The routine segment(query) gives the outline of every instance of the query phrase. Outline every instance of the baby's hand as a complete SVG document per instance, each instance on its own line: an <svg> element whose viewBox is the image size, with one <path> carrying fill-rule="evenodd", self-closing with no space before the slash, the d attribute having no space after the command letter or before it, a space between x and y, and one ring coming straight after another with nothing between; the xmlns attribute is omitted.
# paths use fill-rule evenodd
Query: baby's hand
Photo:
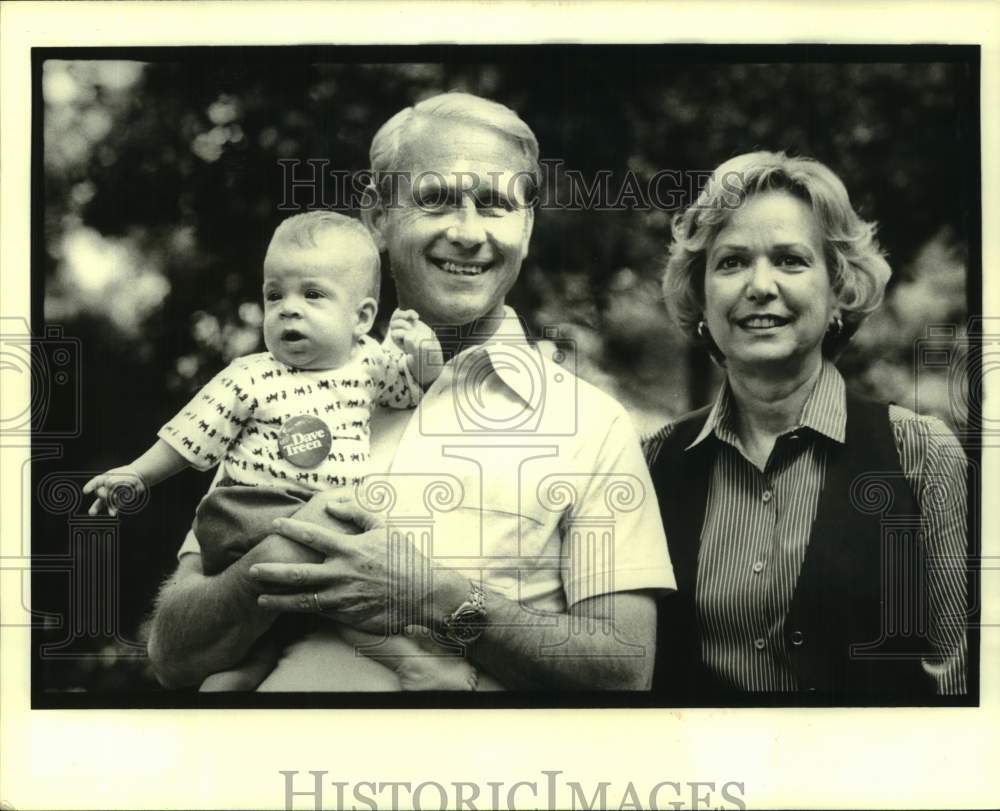
<svg viewBox="0 0 1000 811"><path fill-rule="evenodd" d="M396 309L389 322L389 332L391 340L408 356L410 369L416 379L425 386L434 381L439 375L444 362L440 345L433 331L429 326L420 320L418 314L413 310Z"/></svg>
<svg viewBox="0 0 1000 811"><path fill-rule="evenodd" d="M89 515L97 515L106 509L109 515L113 516L117 514L117 504L122 501L122 496L116 493L123 488L127 488L132 491L125 500L129 501L146 492L147 488L142 476L131 465L125 465L111 470L94 477L83 486L83 494L96 493L97 499L88 510Z"/></svg>

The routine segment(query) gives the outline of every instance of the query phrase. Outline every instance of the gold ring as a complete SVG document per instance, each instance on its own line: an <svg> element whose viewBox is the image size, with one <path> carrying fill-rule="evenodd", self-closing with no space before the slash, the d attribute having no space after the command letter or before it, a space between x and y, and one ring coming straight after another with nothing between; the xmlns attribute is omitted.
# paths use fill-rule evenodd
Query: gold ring
<svg viewBox="0 0 1000 811"><path fill-rule="evenodd" d="M317 593L313 593L313 597L316 613L322 613L322 609L321 607L319 598Z"/></svg>

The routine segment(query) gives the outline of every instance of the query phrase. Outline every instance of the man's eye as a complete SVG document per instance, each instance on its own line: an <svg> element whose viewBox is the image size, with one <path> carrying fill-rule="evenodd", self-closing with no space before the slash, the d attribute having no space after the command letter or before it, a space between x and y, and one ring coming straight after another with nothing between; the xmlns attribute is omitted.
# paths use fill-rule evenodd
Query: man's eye
<svg viewBox="0 0 1000 811"><path fill-rule="evenodd" d="M477 197L477 208L484 212L489 214L498 215L512 211L514 207L512 202L503 195L487 193Z"/></svg>
<svg viewBox="0 0 1000 811"><path fill-rule="evenodd" d="M451 207L457 205L457 197L453 195L450 189L439 187L428 187L417 190L414 196L415 202L421 209L433 211Z"/></svg>

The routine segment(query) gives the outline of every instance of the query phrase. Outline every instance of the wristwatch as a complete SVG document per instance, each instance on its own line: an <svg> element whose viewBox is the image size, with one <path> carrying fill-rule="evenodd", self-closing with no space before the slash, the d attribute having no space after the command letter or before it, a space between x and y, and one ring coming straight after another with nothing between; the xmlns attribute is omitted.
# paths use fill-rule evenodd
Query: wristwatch
<svg viewBox="0 0 1000 811"><path fill-rule="evenodd" d="M485 592L481 584L470 580L470 592L468 598L452 613L443 617L442 624L445 636L452 641L464 645L470 644L478 640L486 626L487 614L485 607Z"/></svg>

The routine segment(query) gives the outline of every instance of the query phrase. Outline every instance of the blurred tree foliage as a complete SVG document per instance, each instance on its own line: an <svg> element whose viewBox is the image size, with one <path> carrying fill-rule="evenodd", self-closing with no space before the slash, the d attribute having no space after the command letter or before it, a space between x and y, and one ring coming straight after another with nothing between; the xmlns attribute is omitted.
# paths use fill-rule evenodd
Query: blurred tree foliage
<svg viewBox="0 0 1000 811"><path fill-rule="evenodd" d="M151 442L159 425L231 357L260 349L260 266L286 192L284 160L327 159L329 169L364 170L371 135L390 115L422 98L447 90L465 90L505 102L534 127L545 158L590 179L607 170L613 199L630 171L643 184L659 170L707 171L734 154L761 148L815 156L841 175L861 216L880 221L880 237L895 272L887 304L860 335L842 365L855 386L961 423L945 371L914 369L913 345L930 323L955 323L960 341L965 320L968 241L977 212L967 160L974 143L973 77L965 64L673 64L666 51L563 49L525 51L497 63L355 64L305 62L290 51L280 55L224 50L189 60L146 63L48 60L42 74L45 107L45 268L45 318L83 341L84 433L58 465L94 471L128 460ZM556 324L572 349L577 372L622 399L645 430L708 400L719 377L704 356L693 355L666 322L657 288L672 210L540 210L529 255L511 302L538 329ZM159 576L168 570L206 477L188 474L159 488L150 507L126 528L123 571L136 574L123 600L123 615L139 617L148 606ZM93 677L74 669L49 673L54 684L94 684ZM65 525L53 520L46 543L64 548ZM552 176L550 196L566 178ZM390 284L382 312L393 305Z"/></svg>

